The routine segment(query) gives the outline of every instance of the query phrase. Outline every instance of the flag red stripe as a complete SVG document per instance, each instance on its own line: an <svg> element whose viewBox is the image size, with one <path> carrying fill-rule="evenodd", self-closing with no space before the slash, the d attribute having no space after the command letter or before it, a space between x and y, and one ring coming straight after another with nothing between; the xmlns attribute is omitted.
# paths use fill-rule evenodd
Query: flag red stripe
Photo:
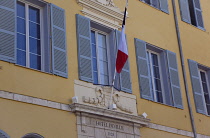
<svg viewBox="0 0 210 138"><path fill-rule="evenodd" d="M117 58L116 63L116 69L117 73L120 73L128 57L128 55L120 50L118 50Z"/></svg>

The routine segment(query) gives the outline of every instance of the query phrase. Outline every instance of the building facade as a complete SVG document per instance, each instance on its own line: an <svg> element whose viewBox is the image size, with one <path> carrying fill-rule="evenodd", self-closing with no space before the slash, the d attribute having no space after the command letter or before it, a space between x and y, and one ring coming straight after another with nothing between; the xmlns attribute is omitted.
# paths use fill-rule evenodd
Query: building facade
<svg viewBox="0 0 210 138"><path fill-rule="evenodd" d="M112 82L115 74L115 63L117 50L120 40L122 24L126 0L0 0L0 130L0 138L169 138L187 138L191 137L200 138L210 138L210 62L210 55L208 49L210 42L210 13L210 0L129 0L126 21L126 34L129 57L120 74L116 74L114 87ZM113 104L117 106L112 109L108 106Z"/></svg>

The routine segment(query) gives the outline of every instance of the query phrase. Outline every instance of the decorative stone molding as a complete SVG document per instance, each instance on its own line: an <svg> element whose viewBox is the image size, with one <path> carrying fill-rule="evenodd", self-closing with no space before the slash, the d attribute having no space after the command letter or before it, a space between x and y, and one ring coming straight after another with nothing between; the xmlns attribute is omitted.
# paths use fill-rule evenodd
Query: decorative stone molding
<svg viewBox="0 0 210 138"><path fill-rule="evenodd" d="M84 82L79 80L75 80L75 86L74 84L75 90L75 96L77 96L79 101L78 102L78 103L83 104L90 105L98 107L107 109L110 101L110 99L112 88L108 86L104 86L94 85L90 83ZM135 115L137 115L136 102L136 96L128 93L121 92L114 90L114 93L112 97L113 103L115 103L117 107L117 111L118 111Z"/></svg>
<svg viewBox="0 0 210 138"><path fill-rule="evenodd" d="M79 113L86 113L91 116L91 115L95 115L100 116L104 118L109 118L113 119L126 121L132 123L138 124L143 127L143 126L147 126L150 121L150 119L145 118L142 116L138 116L125 113L120 112L107 109L104 109L97 107L90 106L82 104L76 103L69 105L72 112Z"/></svg>
<svg viewBox="0 0 210 138"><path fill-rule="evenodd" d="M10 92L0 91L0 98L2 98L16 101L21 102L28 103L41 106L57 109L59 110L70 111L69 105L61 103L51 101L39 98L31 97L32 96L27 96L19 94L12 93Z"/></svg>
<svg viewBox="0 0 210 138"><path fill-rule="evenodd" d="M124 16L123 12L121 12L119 8L115 7L115 5L113 2L113 0L77 0L78 4L82 6L83 8L81 12L87 17L91 19L92 20L107 26L113 28L113 29L117 29L121 28L121 24L123 20L123 16Z"/></svg>

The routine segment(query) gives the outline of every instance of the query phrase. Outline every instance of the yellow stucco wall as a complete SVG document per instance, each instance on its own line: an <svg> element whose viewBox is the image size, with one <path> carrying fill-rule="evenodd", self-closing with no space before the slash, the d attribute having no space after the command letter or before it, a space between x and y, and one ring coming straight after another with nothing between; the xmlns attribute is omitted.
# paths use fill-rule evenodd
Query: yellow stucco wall
<svg viewBox="0 0 210 138"><path fill-rule="evenodd" d="M174 20L171 0L169 0L169 15L137 0L129 0L128 14L129 16L126 23L126 32L128 41L128 45L133 94L137 96L137 107L139 115L146 111L152 123L158 124L188 131L192 131L186 97L184 86L182 71L177 40ZM2 68L0 71L0 90L11 92L68 104L70 103L70 99L74 96L74 80L78 80L77 44L76 33L76 25L75 14L81 14L81 6L77 5L76 0L45 0L64 9L66 14L67 51L68 57L68 79L22 67L6 62L0 60L0 65ZM184 110L183 110L161 104L146 100L140 98L140 93L138 81L136 61L135 51L134 38L138 38L158 47L175 52L177 55L178 66ZM71 113L34 105L2 99L0 99L0 109L2 109L0 120L0 129L4 130L13 138L20 137L29 132L36 132L51 138L58 138L61 134L62 138L71 136L76 138L76 117ZM209 16L210 2L209 0L201 0L201 5L203 12L204 24L206 31L201 30L193 26L182 21L181 20L178 0L175 0L176 2L177 11L185 61L186 66L187 78L192 107L197 131L202 134L210 135L210 131L206 128L210 128L210 117L196 113L193 97L187 59L191 59L209 67L210 67L210 54L208 49L210 45L210 37L209 33L210 29L210 20ZM179 136L161 131L147 128L140 128L142 129L141 133L144 138L161 138L165 137L176 138L184 138L184 136ZM115 5L123 11L125 3L123 0L114 0Z"/></svg>
<svg viewBox="0 0 210 138"><path fill-rule="evenodd" d="M48 108L29 104L18 102L8 100L4 99L0 99L0 107L1 111L0 120L0 129L5 131L11 138L20 138L26 134L29 133L37 133L47 138L76 138L77 136L77 131L75 126L76 122L76 118L75 118L74 114L64 111Z"/></svg>

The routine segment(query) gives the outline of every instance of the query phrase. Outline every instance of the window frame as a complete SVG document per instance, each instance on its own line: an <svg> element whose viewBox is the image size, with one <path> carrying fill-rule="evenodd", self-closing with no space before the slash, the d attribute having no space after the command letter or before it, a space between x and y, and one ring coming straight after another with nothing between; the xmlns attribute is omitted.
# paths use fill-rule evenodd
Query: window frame
<svg viewBox="0 0 210 138"><path fill-rule="evenodd" d="M149 81L152 81L152 86L151 88L153 93L154 101L159 103L166 104L165 99L165 92L163 84L163 81L162 68L160 57L160 53L154 51L147 48L146 50L149 54L149 61L150 69L149 67L151 76L150 80L151 79L153 79ZM152 59L151 54L153 54L157 55L158 62L159 72L160 77L161 89L162 96L163 102L158 102L157 93L155 89L153 88L157 87L154 85L156 85L154 81L154 70L152 66L154 65L150 63L152 63Z"/></svg>
<svg viewBox="0 0 210 138"><path fill-rule="evenodd" d="M25 8L25 20L26 26L25 24L26 34L26 66L25 66L15 63L19 66L21 66L35 70L36 70L40 71L45 72L45 69L44 66L45 68L44 64L45 66L44 60L45 62L44 56L45 58L44 53L45 53L44 50L45 50L44 47L45 42L44 37L45 36L44 31L44 12L43 7L37 5L29 2L27 1L21 0L17 0L16 5L19 2L23 3ZM29 33L29 29L30 31L29 24L29 6L39 9L40 17L40 41L41 53L40 57L41 55L41 65L40 63L41 69L39 70L40 69L35 69L30 67L30 51L29 36L30 38ZM16 52L17 50L19 48L16 48ZM17 19L17 14L16 17ZM17 31L16 34L18 33Z"/></svg>
<svg viewBox="0 0 210 138"><path fill-rule="evenodd" d="M110 59L111 61L109 54L110 56L109 38L109 34L105 32L100 30L93 27L91 27L91 31L94 31L95 32L96 48L96 52L97 58L96 56L97 62L97 70L98 80L98 84L105 86L110 86L112 81L111 78L111 67L110 63L111 65L110 61L111 63ZM108 84L106 85L107 84L102 84L101 81L101 77L100 72L101 74L100 66L100 62L98 56L99 58L99 52L98 43L97 39L98 41L98 34L100 34L105 35L106 43L106 52L108 67L107 66L108 72ZM94 81L94 73L92 73L93 75L93 83ZM94 71L92 68L92 72ZM92 42L91 43L92 45Z"/></svg>
<svg viewBox="0 0 210 138"><path fill-rule="evenodd" d="M210 99L210 89L208 75L206 70L199 68L199 67L198 65L199 77L199 82L201 86L203 101L205 106L204 107L206 115L210 115L210 113L208 113L208 110L206 104L207 104L206 101L204 94L205 95L203 88L201 77L200 73L202 72L206 75L205 76L207 87L208 94L209 96L209 101Z"/></svg>

